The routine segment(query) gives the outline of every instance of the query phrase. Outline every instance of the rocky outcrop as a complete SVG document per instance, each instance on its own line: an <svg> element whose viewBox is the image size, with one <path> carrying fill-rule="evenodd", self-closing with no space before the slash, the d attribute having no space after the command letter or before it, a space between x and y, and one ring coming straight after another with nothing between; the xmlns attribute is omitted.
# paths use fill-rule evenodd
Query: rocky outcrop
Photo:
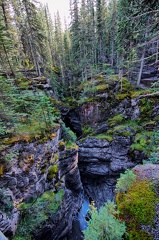
<svg viewBox="0 0 159 240"><path fill-rule="evenodd" d="M4 164L0 165L0 188L5 190L0 191L0 229L10 240L15 232L20 217L19 212L16 207L19 202L29 202L33 199L38 198L44 191L52 189L56 193L61 187L64 191L64 196L63 201L57 213L50 216L49 222L44 222L40 230L34 231L34 239L39 240L81 240L82 236L77 219L78 212L81 207L84 192L90 200L93 200L98 208L105 203L108 199L112 200L114 197L114 190L117 178L128 168L132 168L143 160L144 156L140 148L140 136L137 139L135 143L139 145L131 147L135 140L136 134L142 135L142 131L148 126L145 119L146 105L148 109L149 117L158 117L158 101L153 99L147 102L131 97L132 88L125 87L128 83L123 80L122 84L118 81L110 81L110 86L104 82L102 85L96 86L99 90L94 98L89 98L76 107L72 109L67 108L62 110L62 116L66 126L71 128L76 133L78 137L82 137L82 127L91 127L91 136L87 136L88 132L84 133L84 139L78 141L79 149L74 148L66 151L64 144L59 147L60 128L48 138L32 142L17 141L11 144L1 151L1 159ZM50 166L57 165L55 172L51 173ZM157 126L151 121L152 131ZM137 118L138 120L134 128L134 122ZM150 140L146 135L145 141ZM5 174L1 168L5 167ZM47 86L40 88L43 89L47 88Z"/></svg>
<svg viewBox="0 0 159 240"><path fill-rule="evenodd" d="M132 169L133 171L137 176L140 180L151 180L152 183L156 185L157 188L159 181L159 164L145 164L143 165L138 165L136 166Z"/></svg>
<svg viewBox="0 0 159 240"><path fill-rule="evenodd" d="M133 168L133 171L136 175L139 181L145 180L150 182L153 183L154 189L159 199L159 165L157 164L146 164L144 165L137 165L137 166ZM151 234L154 240L158 240L159 238L159 203L157 203L155 209L156 214L155 216L154 223L150 226L148 226L142 225L142 229L146 231L150 234Z"/></svg>
<svg viewBox="0 0 159 240"><path fill-rule="evenodd" d="M19 212L16 207L17 204L23 202L29 202L33 199L35 199L41 195L45 191L49 189L54 189L54 184L57 180L56 177L48 181L48 172L50 165L54 165L57 161L58 157L58 144L60 131L59 129L53 134L52 138L45 140L41 141L36 141L31 143L27 142L17 142L11 145L7 146L1 153L1 161L3 161L8 172L3 173L0 177L0 186L1 190L0 193L1 197L0 204L0 229L7 237L11 238L15 233L19 219ZM10 160L5 159L10 156Z"/></svg>
<svg viewBox="0 0 159 240"><path fill-rule="evenodd" d="M0 184L1 189L5 189L0 191L1 198L0 203L1 208L0 223L0 229L10 240L15 233L20 217L20 213L16 207L17 204L23 202L28 202L39 197L47 190L57 191L62 188L64 191L64 198L57 214L51 216L50 221L44 223L40 231L34 232L34 238L38 240L54 240L63 239L67 236L72 240L72 227L76 222L78 212L82 204L83 194L83 188L78 167L78 149L74 149L66 150L64 145L60 146L59 140L60 136L60 128L52 135L52 139L37 141L31 143L25 142L18 142L4 149L1 156L3 157L10 153L13 157L11 160L12 165L8 167L8 171L0 176L1 179ZM58 165L58 172L50 179L49 171L50 166ZM80 232L80 226L79 228L79 234Z"/></svg>
<svg viewBox="0 0 159 240"><path fill-rule="evenodd" d="M74 149L71 150L63 151L60 152L59 165L59 179L64 179L65 184L66 188L71 190L72 192L77 193L77 194L82 192L83 188L81 181L80 176L78 165L78 150Z"/></svg>
<svg viewBox="0 0 159 240"><path fill-rule="evenodd" d="M78 231L78 235L76 237L77 240L82 238L81 237L82 233L81 233L79 225L76 225L76 229L73 230L73 225L75 224L77 217L78 212L81 207L82 203L83 193L83 189L80 177L78 166L78 151L74 149L75 150L62 151L60 152L59 165L59 178L61 182L62 180L64 187L65 185L65 193L63 202L58 212L55 216L52 216L50 225L47 224L46 226L42 228L39 232L35 234L35 239L38 240L57 240L68 239L72 240L74 235L74 231Z"/></svg>
<svg viewBox="0 0 159 240"><path fill-rule="evenodd" d="M83 184L84 184L84 188L86 192L90 199L94 200L97 206L99 207L105 203L108 199L112 200L114 195L113 191L116 183L116 179L119 177L120 173L125 171L128 168L132 168L137 164L137 160L132 159L129 154L130 150L130 146L132 142L130 137L115 136L112 142L110 142L105 139L100 139L93 137L87 138L86 140L79 142L79 167Z"/></svg>
<svg viewBox="0 0 159 240"><path fill-rule="evenodd" d="M7 239L1 231L0 232L0 239L3 240L7 240Z"/></svg>
<svg viewBox="0 0 159 240"><path fill-rule="evenodd" d="M82 134L82 129L80 117L79 113L79 109L78 108L73 110L71 109L72 110L67 110L67 112L64 108L63 110L61 109L62 116L64 123L65 121L66 127L69 127L72 131L76 133L77 137L80 137Z"/></svg>

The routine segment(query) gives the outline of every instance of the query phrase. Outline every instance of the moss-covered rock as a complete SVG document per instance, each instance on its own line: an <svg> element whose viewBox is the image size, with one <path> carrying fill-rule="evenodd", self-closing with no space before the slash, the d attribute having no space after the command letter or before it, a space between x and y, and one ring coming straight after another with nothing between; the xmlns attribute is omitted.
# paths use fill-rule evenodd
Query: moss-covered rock
<svg viewBox="0 0 159 240"><path fill-rule="evenodd" d="M24 202L18 205L18 209L20 210L21 214L21 218L17 229L16 234L14 237L14 240L21 240L23 239L28 240L32 239L32 234L40 228L46 221L50 221L50 217L56 213L62 202L63 198L63 191L61 190L56 194L51 191L48 191L44 193L37 199L32 202L28 203Z"/></svg>
<svg viewBox="0 0 159 240"><path fill-rule="evenodd" d="M120 212L120 218L126 222L127 229L127 233L126 239L130 240L139 239L145 240L150 239L154 239L153 236L154 218L155 220L156 212L155 208L159 201L159 197L156 190L159 182L159 166L150 164L148 165L138 166L133 169L133 171L136 175L136 181L131 184L126 191L119 190L117 194L116 199L117 205ZM147 231L147 229L151 229L151 231Z"/></svg>
<svg viewBox="0 0 159 240"><path fill-rule="evenodd" d="M58 165L56 164L54 165L49 167L48 173L47 176L48 181L52 181L53 178L55 178L58 172Z"/></svg>
<svg viewBox="0 0 159 240"><path fill-rule="evenodd" d="M149 153L149 149L147 148L148 146L151 142L151 137L153 136L154 132L152 131L141 131L141 132L136 134L135 137L133 144L132 143L131 148L132 150L145 151L148 155Z"/></svg>
<svg viewBox="0 0 159 240"><path fill-rule="evenodd" d="M121 123L124 119L123 115L121 114L120 114L113 116L113 117L108 119L108 121L111 127L115 126L116 125Z"/></svg>

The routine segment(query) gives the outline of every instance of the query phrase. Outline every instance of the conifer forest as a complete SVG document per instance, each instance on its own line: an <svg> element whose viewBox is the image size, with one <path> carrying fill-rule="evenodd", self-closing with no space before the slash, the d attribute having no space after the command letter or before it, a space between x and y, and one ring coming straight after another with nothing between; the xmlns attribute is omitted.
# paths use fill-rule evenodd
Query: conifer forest
<svg viewBox="0 0 159 240"><path fill-rule="evenodd" d="M159 240L159 234L159 1L155 0L70 0L69 7L70 21L62 19L58 10L52 17L47 3L43 4L37 0L0 0L0 240L132 240Z"/></svg>

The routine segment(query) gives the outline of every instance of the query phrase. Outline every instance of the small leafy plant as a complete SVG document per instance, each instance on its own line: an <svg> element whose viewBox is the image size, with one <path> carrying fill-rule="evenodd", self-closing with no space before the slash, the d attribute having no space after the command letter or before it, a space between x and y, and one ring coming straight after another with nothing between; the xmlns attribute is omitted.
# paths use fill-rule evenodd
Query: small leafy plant
<svg viewBox="0 0 159 240"><path fill-rule="evenodd" d="M61 190L56 193L56 194L51 191L48 191L42 194L42 196L32 202L28 203L21 203L18 207L21 212L21 218L15 235L14 240L19 240L23 239L28 240L32 239L31 237L32 233L42 226L42 224L49 220L51 215L55 214L60 206L62 202L63 196L63 191Z"/></svg>
<svg viewBox="0 0 159 240"><path fill-rule="evenodd" d="M120 177L117 181L116 187L116 191L117 193L122 192L127 192L127 191L134 182L135 184L136 179L136 175L132 172L132 170L127 169L124 174L120 174Z"/></svg>
<svg viewBox="0 0 159 240"><path fill-rule="evenodd" d="M106 206L101 207L99 211L93 206L92 209L91 214L91 218L88 223L88 226L86 230L84 230L84 234L85 240L111 240L120 240L124 234L126 230L126 227L124 222L121 222L118 218L117 220L118 212L116 209L116 205L112 202L108 201L105 205Z"/></svg>

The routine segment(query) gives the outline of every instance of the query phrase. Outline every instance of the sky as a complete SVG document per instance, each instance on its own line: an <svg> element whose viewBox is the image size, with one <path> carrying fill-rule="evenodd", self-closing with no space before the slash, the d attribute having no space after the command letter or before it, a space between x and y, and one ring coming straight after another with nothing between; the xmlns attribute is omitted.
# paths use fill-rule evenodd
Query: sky
<svg viewBox="0 0 159 240"><path fill-rule="evenodd" d="M61 19L62 25L64 25L64 17L65 17L67 22L69 22L69 0L39 0L39 2L44 3L42 4L47 3L48 3L49 10L53 18L54 18L54 14L58 12L56 11L59 11Z"/></svg>

